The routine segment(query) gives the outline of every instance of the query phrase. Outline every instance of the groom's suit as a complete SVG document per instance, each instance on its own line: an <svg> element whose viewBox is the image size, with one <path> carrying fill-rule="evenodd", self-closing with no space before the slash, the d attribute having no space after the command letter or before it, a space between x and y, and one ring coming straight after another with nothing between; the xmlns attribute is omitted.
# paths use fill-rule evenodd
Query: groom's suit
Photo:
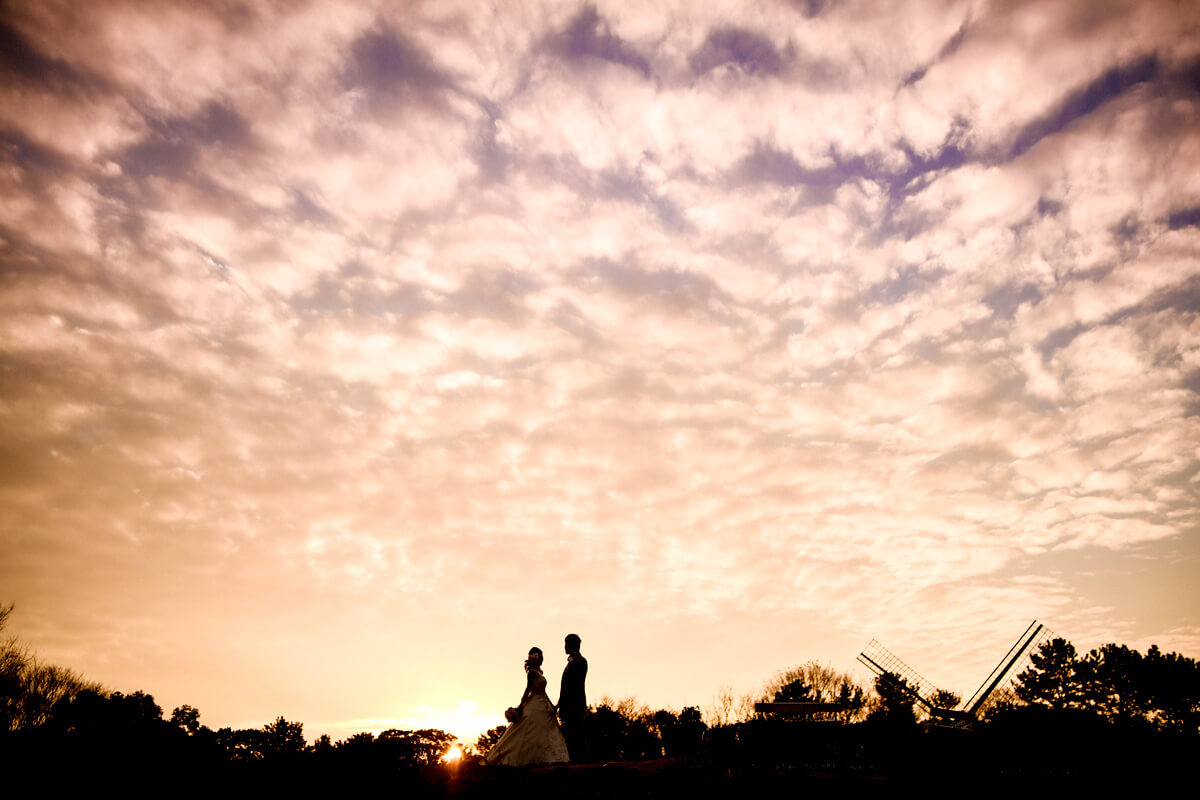
<svg viewBox="0 0 1200 800"><path fill-rule="evenodd" d="M586 659L577 652L568 655L568 662L563 672L558 703L558 713L571 760L576 761L583 760L585 754L584 750L583 727L587 709L585 690L585 682L588 666Z"/></svg>

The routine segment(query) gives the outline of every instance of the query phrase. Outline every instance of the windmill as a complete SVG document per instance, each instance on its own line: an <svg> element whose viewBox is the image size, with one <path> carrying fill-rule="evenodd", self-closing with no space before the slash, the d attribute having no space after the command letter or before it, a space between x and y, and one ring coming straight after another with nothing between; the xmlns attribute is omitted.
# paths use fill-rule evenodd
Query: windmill
<svg viewBox="0 0 1200 800"><path fill-rule="evenodd" d="M959 709L942 708L930 699L939 692L936 687L873 638L858 656L858 661L884 680L899 680L915 701L923 706L936 723L952 727L969 728L989 706L1000 700L1007 700L1015 697L1011 687L1012 678L1021 672L1028 663L1033 646L1054 637L1054 633L1035 620L1026 629L975 692Z"/></svg>

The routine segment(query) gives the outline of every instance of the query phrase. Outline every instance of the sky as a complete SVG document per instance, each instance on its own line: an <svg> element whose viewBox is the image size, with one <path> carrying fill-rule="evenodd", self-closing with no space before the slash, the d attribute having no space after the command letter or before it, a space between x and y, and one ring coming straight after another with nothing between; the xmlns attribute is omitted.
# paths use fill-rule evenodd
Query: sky
<svg viewBox="0 0 1200 800"><path fill-rule="evenodd" d="M778 670L813 659L862 676L854 657L874 637L937 685L969 695L1033 618L1085 649L1110 641L1200 655L1200 24L1185 2L488 2L46 2L0 5L0 602L17 604L10 628L40 656L120 691L147 690L166 709L191 703L208 726L257 727L281 715L304 723L306 736L428 725L473 737L521 697L525 651L540 645L555 698L565 633L579 633L589 663L588 698L635 696L652 707L707 706L723 686L750 693Z"/></svg>

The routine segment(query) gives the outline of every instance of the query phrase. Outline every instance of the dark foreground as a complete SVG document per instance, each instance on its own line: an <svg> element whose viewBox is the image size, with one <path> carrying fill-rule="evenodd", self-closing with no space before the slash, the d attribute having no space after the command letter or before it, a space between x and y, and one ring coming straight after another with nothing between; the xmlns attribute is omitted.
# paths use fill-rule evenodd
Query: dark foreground
<svg viewBox="0 0 1200 800"><path fill-rule="evenodd" d="M146 740L103 738L9 740L0 757L0 768L18 785L23 772L44 795L95 794L111 786L124 796L381 798L388 797L476 800L515 797L531 800L573 798L764 798L890 796L1076 796L1081 791L1142 797L1168 792L1173 785L1192 786L1191 771L1200 756L1200 737L1112 727L1091 716L1020 714L973 732L918 728L882 729L864 725L829 725L765 721L712 730L695 753L680 757L519 768L487 767L470 760L455 764L404 764L377 757L379 750L363 750L362 758L338 751L297 753L292 757L230 760L189 747L163 747Z"/></svg>

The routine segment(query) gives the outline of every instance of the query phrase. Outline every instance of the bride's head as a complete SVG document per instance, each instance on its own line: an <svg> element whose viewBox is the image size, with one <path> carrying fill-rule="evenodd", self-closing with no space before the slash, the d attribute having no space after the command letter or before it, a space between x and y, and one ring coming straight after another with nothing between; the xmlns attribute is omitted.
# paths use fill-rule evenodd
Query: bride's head
<svg viewBox="0 0 1200 800"><path fill-rule="evenodd" d="M531 647L529 651L527 659L525 663L526 668L540 668L543 661L543 653L541 649L537 647Z"/></svg>

